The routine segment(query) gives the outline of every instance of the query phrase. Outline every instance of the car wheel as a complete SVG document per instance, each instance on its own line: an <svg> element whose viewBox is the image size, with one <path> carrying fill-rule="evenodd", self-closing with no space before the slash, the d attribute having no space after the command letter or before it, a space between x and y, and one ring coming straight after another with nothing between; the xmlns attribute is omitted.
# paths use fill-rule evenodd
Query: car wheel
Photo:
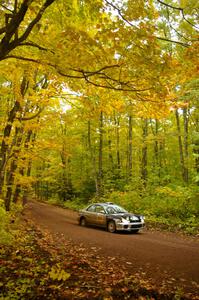
<svg viewBox="0 0 199 300"><path fill-rule="evenodd" d="M108 232L113 233L116 231L116 226L114 221L109 221L107 225L107 228Z"/></svg>
<svg viewBox="0 0 199 300"><path fill-rule="evenodd" d="M86 219L85 218L81 218L80 221L80 225L84 227L86 226Z"/></svg>

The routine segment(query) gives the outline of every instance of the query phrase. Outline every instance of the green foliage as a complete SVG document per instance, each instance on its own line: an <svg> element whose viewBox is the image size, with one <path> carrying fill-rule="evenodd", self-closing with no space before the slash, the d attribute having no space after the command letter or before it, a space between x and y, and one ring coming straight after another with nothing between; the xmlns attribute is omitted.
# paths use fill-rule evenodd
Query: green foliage
<svg viewBox="0 0 199 300"><path fill-rule="evenodd" d="M28 237L27 232L24 232L21 228L14 244L0 248L0 253L1 259L5 262L0 267L0 282L2 282L1 289L1 299L32 299L33 295L41 290L44 282L48 281L48 270L49 270L46 260L46 253L41 251L42 255L38 255L39 251L39 247L36 244L34 238L35 238L33 228L28 227L31 233Z"/></svg>
<svg viewBox="0 0 199 300"><path fill-rule="evenodd" d="M63 203L63 207L75 210L78 210L85 207L85 206L88 202L80 198L75 198L71 201L67 201Z"/></svg>
<svg viewBox="0 0 199 300"><path fill-rule="evenodd" d="M140 191L138 190L123 192L114 191L108 195L103 201L110 201L118 204L122 206L128 210L137 213L144 214L146 217L146 221L158 224L163 224L168 228L172 230L181 229L186 232L191 234L197 233L199 229L199 200L198 202L199 192L197 187L167 186L162 187L156 187L152 190L141 195Z"/></svg>
<svg viewBox="0 0 199 300"><path fill-rule="evenodd" d="M181 9L174 9L169 5L155 1L148 1L146 6L143 1L126 1L119 4L120 17L116 6L109 1L61 1L56 5L51 5L45 14L40 14L39 9L46 10L39 1L33 1L22 19L14 22L15 31L8 40L8 45L13 46L2 53L1 60L11 52L13 58L0 65L0 93L2 100L0 106L1 171L2 197L7 200L7 211L10 207L10 203L34 187L36 196L42 200L48 200L52 203L76 209L85 204L95 195L113 199L125 206L158 218L178 218L194 224L193 216L197 215L194 202L191 197L191 186L188 190L173 186L199 184L198 92L199 88L197 61L196 21L194 0L188 0L180 4L183 9L183 19ZM12 13L17 19L20 6L9 8L11 15L7 20L7 6L1 5L2 42L8 36ZM40 17L35 19L39 23L29 27L31 34L31 40L25 33L23 47L19 47L17 32L23 32L35 17L38 11ZM177 123L175 112L179 114ZM15 43L11 42L15 35ZM3 230L2 237L7 232ZM23 59L28 61L21 63Z"/></svg>

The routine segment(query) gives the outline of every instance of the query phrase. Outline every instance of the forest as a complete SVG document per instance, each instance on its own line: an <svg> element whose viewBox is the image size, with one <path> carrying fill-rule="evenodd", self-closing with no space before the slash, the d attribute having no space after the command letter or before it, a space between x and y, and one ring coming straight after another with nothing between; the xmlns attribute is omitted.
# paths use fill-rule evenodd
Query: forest
<svg viewBox="0 0 199 300"><path fill-rule="evenodd" d="M0 4L0 97L0 196L2 200L2 209L8 212L17 204L25 204L28 198L32 197L69 207L78 208L92 201L113 201L131 210L142 212L152 221L167 224L177 224L189 233L195 232L198 228L199 204L199 163L198 58L198 3L193 0L138 0L115 1L41 0L2 0Z"/></svg>
<svg viewBox="0 0 199 300"><path fill-rule="evenodd" d="M195 0L0 0L0 299L65 299L69 300L88 299L108 300L121 299L158 299L162 300L177 299L189 300L198 299L198 256L197 239L199 235L199 33L199 3ZM130 211L145 216L146 230L143 234L111 234L105 231L77 226L76 211L91 203L111 201ZM124 249L130 249L131 256L124 256ZM102 255L99 245L103 245L106 253ZM126 246L118 257L119 250L125 242ZM46 227L42 227L42 221L46 223Z"/></svg>

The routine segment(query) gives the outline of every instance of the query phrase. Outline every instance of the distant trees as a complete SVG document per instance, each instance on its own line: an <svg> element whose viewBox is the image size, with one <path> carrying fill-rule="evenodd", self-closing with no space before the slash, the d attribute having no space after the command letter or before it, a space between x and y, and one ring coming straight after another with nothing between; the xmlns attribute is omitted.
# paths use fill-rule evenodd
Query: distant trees
<svg viewBox="0 0 199 300"><path fill-rule="evenodd" d="M99 113L93 120L93 117L88 119L88 115L84 120L84 113L79 114L79 109L82 113L84 109L79 98L79 105L78 110L74 107L65 112L66 115L65 120L70 118L70 128L65 143L67 155L70 157L70 166L66 166L70 171L71 189L72 195L82 197L91 197L95 195L101 197L110 191L117 190L121 191L138 189L146 189L153 186L164 185L169 183L182 184L194 183L197 174L195 157L196 151L192 146L190 136L192 129L185 133L189 135L185 140L187 142L186 147L187 155L185 155L187 172L190 174L189 179L182 177L182 163L181 150L184 154L184 132L179 132L179 128L183 128L184 122L183 110L178 112L178 127L176 123L176 111L172 112L166 119L159 120L143 118L137 116L133 116L129 125L129 116L126 112L120 113L120 120L119 125L113 121L114 112L107 112L104 107L103 114L99 109ZM54 182L55 186L60 183L60 179L56 179L59 171L54 165L64 164L60 158L59 160L58 151L56 161L50 161L51 151L49 147L49 154L46 158L49 162L48 168L42 172L47 175L49 182ZM45 127L45 132L49 132L49 139L52 134L57 136L56 127ZM67 185L62 182L63 186L59 187L64 191ZM131 158L132 166L129 162L129 151L131 151ZM54 170L49 178L50 170ZM55 187L54 192L55 197L57 192ZM46 177L39 175L42 180ZM130 128L133 135L129 134ZM181 142L179 145L179 136ZM190 118L194 117L190 114ZM67 199L71 199L69 195Z"/></svg>

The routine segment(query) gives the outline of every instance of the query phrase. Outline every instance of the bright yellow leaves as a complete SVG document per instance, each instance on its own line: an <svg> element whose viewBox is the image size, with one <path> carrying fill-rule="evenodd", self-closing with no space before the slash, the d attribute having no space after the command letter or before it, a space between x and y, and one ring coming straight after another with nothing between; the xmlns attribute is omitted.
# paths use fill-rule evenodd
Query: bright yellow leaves
<svg viewBox="0 0 199 300"><path fill-rule="evenodd" d="M58 263L56 266L52 266L52 267L49 273L49 276L52 280L65 281L70 278L71 275L64 270L62 269L61 268Z"/></svg>

